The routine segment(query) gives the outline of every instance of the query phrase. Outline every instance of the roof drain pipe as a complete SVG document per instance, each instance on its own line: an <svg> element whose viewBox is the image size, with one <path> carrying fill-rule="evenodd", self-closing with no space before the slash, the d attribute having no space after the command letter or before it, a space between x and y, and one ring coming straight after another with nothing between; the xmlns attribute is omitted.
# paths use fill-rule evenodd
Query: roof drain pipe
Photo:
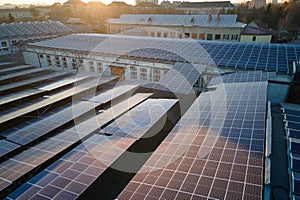
<svg viewBox="0 0 300 200"><path fill-rule="evenodd" d="M265 153L265 164L264 183L264 199L266 200L270 200L271 184L271 155L272 137L272 124L271 107L271 103L272 102L268 101L267 113L266 128Z"/></svg>

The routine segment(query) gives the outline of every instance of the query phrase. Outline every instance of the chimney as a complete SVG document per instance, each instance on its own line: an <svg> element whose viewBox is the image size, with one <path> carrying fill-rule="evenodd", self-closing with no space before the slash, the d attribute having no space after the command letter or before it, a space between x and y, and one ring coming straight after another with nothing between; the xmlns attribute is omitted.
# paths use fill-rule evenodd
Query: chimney
<svg viewBox="0 0 300 200"><path fill-rule="evenodd" d="M219 14L218 14L216 18L216 21L219 22L221 18Z"/></svg>
<svg viewBox="0 0 300 200"><path fill-rule="evenodd" d="M210 13L208 16L208 22L210 23L212 19L212 15Z"/></svg>

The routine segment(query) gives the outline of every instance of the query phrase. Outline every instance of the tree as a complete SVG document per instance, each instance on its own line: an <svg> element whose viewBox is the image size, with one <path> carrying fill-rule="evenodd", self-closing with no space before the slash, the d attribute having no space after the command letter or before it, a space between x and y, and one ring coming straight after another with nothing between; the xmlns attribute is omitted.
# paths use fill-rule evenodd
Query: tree
<svg viewBox="0 0 300 200"><path fill-rule="evenodd" d="M15 20L11 13L9 13L8 18L8 23L16 22L15 21Z"/></svg>
<svg viewBox="0 0 300 200"><path fill-rule="evenodd" d="M299 13L300 7L300 3L299 1L297 2L292 2L287 5L284 10L285 16L285 21L287 30L291 31L295 31L299 30L300 26L300 11Z"/></svg>

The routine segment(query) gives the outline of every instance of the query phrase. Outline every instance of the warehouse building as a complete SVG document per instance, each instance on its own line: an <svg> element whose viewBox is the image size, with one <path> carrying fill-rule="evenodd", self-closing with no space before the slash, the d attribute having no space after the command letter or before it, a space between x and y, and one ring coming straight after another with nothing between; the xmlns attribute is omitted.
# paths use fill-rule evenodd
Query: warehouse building
<svg viewBox="0 0 300 200"><path fill-rule="evenodd" d="M9 54L20 50L20 44L25 43L29 41L34 41L54 37L66 35L74 32L73 30L65 25L58 21L43 21L41 22L22 22L6 24L0 24L0 55Z"/></svg>
<svg viewBox="0 0 300 200"><path fill-rule="evenodd" d="M210 40L233 41L240 41L240 34L242 30L246 25L246 24L237 21L237 15L206 14L200 15L170 15L148 14L123 14L117 19L107 19L107 32L111 34L132 34L132 30L140 30L134 35L155 37L172 38L190 38L202 40Z"/></svg>

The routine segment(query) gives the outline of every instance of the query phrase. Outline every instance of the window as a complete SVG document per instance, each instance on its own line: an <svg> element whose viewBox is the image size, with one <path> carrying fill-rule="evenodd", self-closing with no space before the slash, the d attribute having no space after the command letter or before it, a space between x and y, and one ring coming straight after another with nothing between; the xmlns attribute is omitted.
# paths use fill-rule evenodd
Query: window
<svg viewBox="0 0 300 200"><path fill-rule="evenodd" d="M253 36L252 41L256 41L256 36Z"/></svg>
<svg viewBox="0 0 300 200"><path fill-rule="evenodd" d="M60 58L57 56L55 56L55 62L56 60L55 64L56 62L56 67L61 67L61 65Z"/></svg>
<svg viewBox="0 0 300 200"><path fill-rule="evenodd" d="M51 58L48 54L47 56L47 63L49 67L52 65Z"/></svg>
<svg viewBox="0 0 300 200"><path fill-rule="evenodd" d="M168 36L168 32L164 32L164 35L163 35L166 39Z"/></svg>
<svg viewBox="0 0 300 200"><path fill-rule="evenodd" d="M89 66L90 72L95 72L95 68L94 63L93 61L89 61Z"/></svg>
<svg viewBox="0 0 300 200"><path fill-rule="evenodd" d="M97 69L98 73L103 73L103 69L102 64L103 63L97 62Z"/></svg>
<svg viewBox="0 0 300 200"><path fill-rule="evenodd" d="M6 47L7 46L7 42L6 41L2 41L4 42L1 42L2 47Z"/></svg>
<svg viewBox="0 0 300 200"><path fill-rule="evenodd" d="M199 35L199 39L204 40L205 38L205 34L204 33L200 33Z"/></svg>
<svg viewBox="0 0 300 200"><path fill-rule="evenodd" d="M207 34L207 40L212 40L213 36L212 34Z"/></svg>
<svg viewBox="0 0 300 200"><path fill-rule="evenodd" d="M77 66L76 59L73 58L71 61L72 61L72 68L77 70Z"/></svg>
<svg viewBox="0 0 300 200"><path fill-rule="evenodd" d="M148 31L144 31L144 36L148 36L149 35Z"/></svg>
<svg viewBox="0 0 300 200"><path fill-rule="evenodd" d="M157 32L157 37L161 37L161 32Z"/></svg>
<svg viewBox="0 0 300 200"><path fill-rule="evenodd" d="M43 54L39 54L39 58L43 59L44 57L44 55Z"/></svg>
<svg viewBox="0 0 300 200"><path fill-rule="evenodd" d="M178 37L181 38L183 37L182 33L178 33Z"/></svg>
<svg viewBox="0 0 300 200"><path fill-rule="evenodd" d="M238 40L238 35L232 35L231 38L231 40Z"/></svg>
<svg viewBox="0 0 300 200"><path fill-rule="evenodd" d="M220 40L221 39L221 35L220 34L216 34L215 36L215 40Z"/></svg>
<svg viewBox="0 0 300 200"><path fill-rule="evenodd" d="M79 61L79 70L81 71L85 71L84 68L83 60L81 58Z"/></svg>
<svg viewBox="0 0 300 200"><path fill-rule="evenodd" d="M12 45L16 45L17 44L17 40L12 40Z"/></svg>
<svg viewBox="0 0 300 200"><path fill-rule="evenodd" d="M175 38L176 36L176 32L171 32L170 35L171 38Z"/></svg>
<svg viewBox="0 0 300 200"><path fill-rule="evenodd" d="M63 57L62 59L63 63L63 67L66 68L68 68L67 61L66 57Z"/></svg>
<svg viewBox="0 0 300 200"><path fill-rule="evenodd" d="M190 38L190 33L185 33L185 38Z"/></svg>
<svg viewBox="0 0 300 200"><path fill-rule="evenodd" d="M158 82L160 79L160 69L153 69L153 81Z"/></svg>
<svg viewBox="0 0 300 200"><path fill-rule="evenodd" d="M169 70L168 69L164 69L163 71L163 75L167 75L166 74Z"/></svg>
<svg viewBox="0 0 300 200"><path fill-rule="evenodd" d="M143 80L147 80L147 68L145 68L141 67L140 70L140 79Z"/></svg>
<svg viewBox="0 0 300 200"><path fill-rule="evenodd" d="M229 34L223 34L223 40L229 40L230 36Z"/></svg>
<svg viewBox="0 0 300 200"><path fill-rule="evenodd" d="M137 77L137 68L132 66L130 68L131 75L131 79L135 79L136 81Z"/></svg>
<svg viewBox="0 0 300 200"><path fill-rule="evenodd" d="M197 33L192 33L192 37L193 39L197 39Z"/></svg>
<svg viewBox="0 0 300 200"><path fill-rule="evenodd" d="M150 35L151 33L151 37L155 37L155 32L151 32Z"/></svg>

